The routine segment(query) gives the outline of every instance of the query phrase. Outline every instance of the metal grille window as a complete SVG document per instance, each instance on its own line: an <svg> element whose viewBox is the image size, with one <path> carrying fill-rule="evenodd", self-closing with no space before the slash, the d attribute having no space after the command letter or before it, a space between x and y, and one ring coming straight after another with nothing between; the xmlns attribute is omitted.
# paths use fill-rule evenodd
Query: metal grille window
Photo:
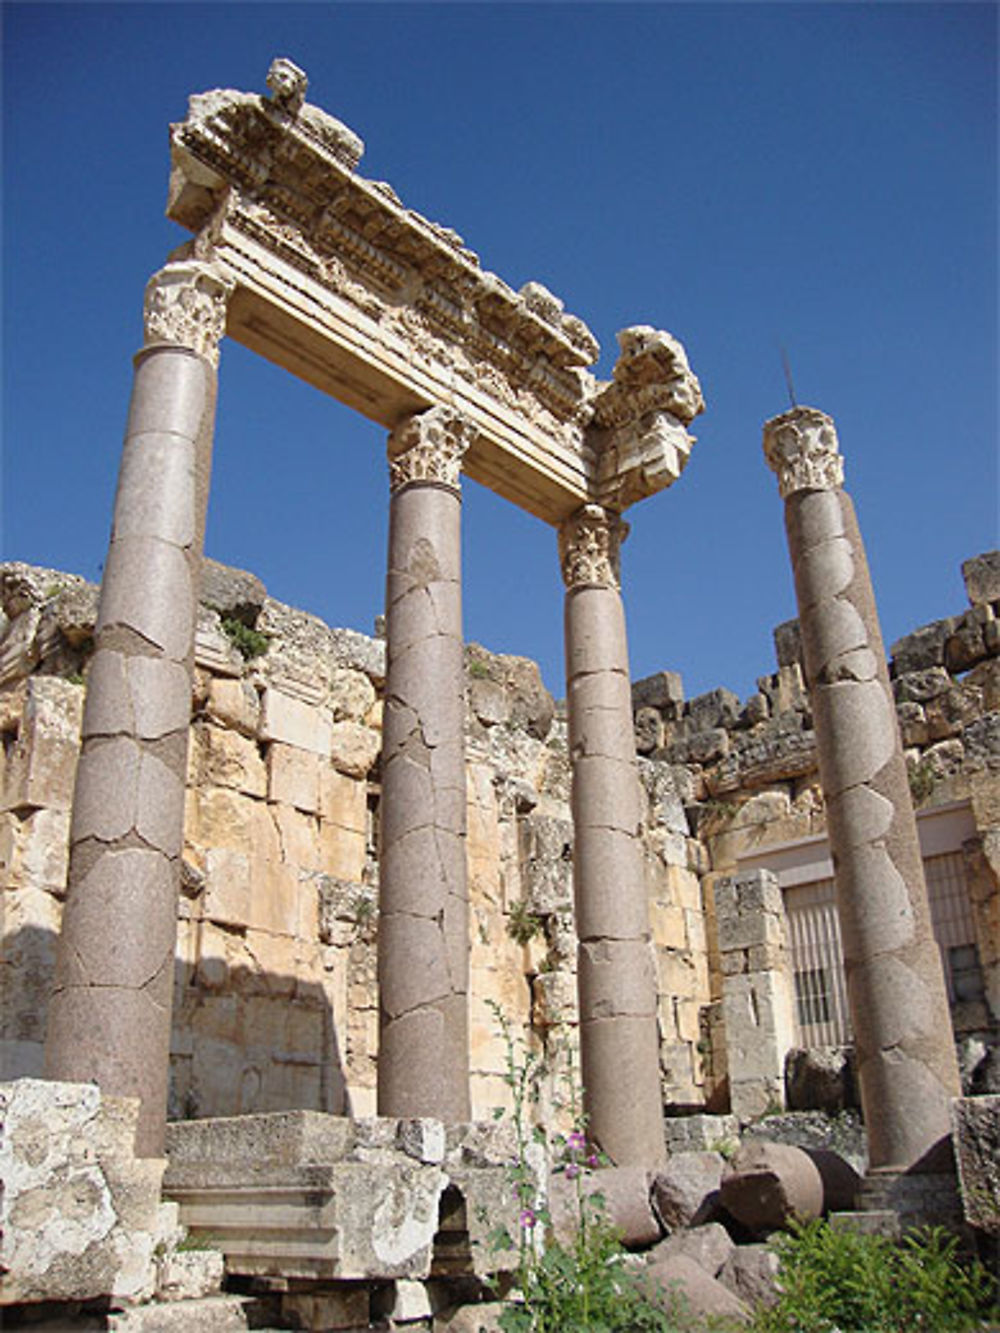
<svg viewBox="0 0 1000 1333"><path fill-rule="evenodd" d="M835 908L833 879L825 879L786 888L785 899L795 990L798 1039L804 1047L847 1044L853 1039L847 1004L839 924ZM965 881L963 860L960 852L926 857L924 864L933 929L943 958L950 1002L955 1003L983 998L983 980L975 943L974 924Z"/></svg>

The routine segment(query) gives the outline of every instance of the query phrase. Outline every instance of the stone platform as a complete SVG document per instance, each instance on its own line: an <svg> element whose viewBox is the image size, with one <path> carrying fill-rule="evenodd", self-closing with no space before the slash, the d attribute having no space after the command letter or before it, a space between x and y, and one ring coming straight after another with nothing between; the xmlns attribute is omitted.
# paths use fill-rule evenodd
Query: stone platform
<svg viewBox="0 0 1000 1333"><path fill-rule="evenodd" d="M179 1205L182 1225L224 1253L227 1272L241 1276L315 1282L483 1276L515 1268L516 1251L496 1251L487 1238L500 1225L516 1235L518 1207L506 1173L515 1149L509 1126L471 1123L446 1129L439 1121L378 1118L356 1121L317 1112L297 1111L169 1124L164 1194Z"/></svg>

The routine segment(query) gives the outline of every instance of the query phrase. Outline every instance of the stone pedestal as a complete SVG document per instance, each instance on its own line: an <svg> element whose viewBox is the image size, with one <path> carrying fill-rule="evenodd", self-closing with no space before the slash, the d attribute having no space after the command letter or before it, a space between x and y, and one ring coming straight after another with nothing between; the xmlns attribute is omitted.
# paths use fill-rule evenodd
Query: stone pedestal
<svg viewBox="0 0 1000 1333"><path fill-rule="evenodd" d="M136 1145L139 1156L161 1156L166 1108L169 1042L194 637L215 405L218 346L225 324L226 285L206 263L171 263L151 280L146 292L144 349L136 357L135 378L96 629L96 651L90 668L72 816L69 886L58 951L46 1049L46 1076L68 1082L96 1082L106 1096L140 1098Z"/></svg>
<svg viewBox="0 0 1000 1333"><path fill-rule="evenodd" d="M387 670L383 732L378 963L380 1018L378 1109L383 1116L435 1116L448 1123L468 1120L470 1114L467 993L469 963L464 740L464 683L460 564L460 468L468 440L468 426L445 408L434 408L403 422L390 437L391 498L386 623Z"/></svg>
<svg viewBox="0 0 1000 1333"><path fill-rule="evenodd" d="M574 830L574 890L577 928L581 1058L588 1133L615 1165L655 1166L665 1158L657 1021L657 989L639 830L643 805L636 769L625 624L618 577L619 549L625 526L617 516L596 506L585 506L560 529L560 559L567 588L565 617L567 680Z"/></svg>
<svg viewBox="0 0 1000 1333"><path fill-rule="evenodd" d="M785 918L781 892L775 875L762 869L716 881L715 904L721 969L723 976L723 1005L732 1113L745 1122L785 1107L784 1070L786 1053L795 1044Z"/></svg>
<svg viewBox="0 0 1000 1333"><path fill-rule="evenodd" d="M807 681L814 717L843 946L848 996L857 1049L859 1082L872 1168L909 1168L950 1132L949 1102L960 1091L948 1002L938 948L933 935L914 816L869 572L851 501L842 489L843 467L832 419L812 408L796 408L765 424L764 455L779 478L797 595Z"/></svg>

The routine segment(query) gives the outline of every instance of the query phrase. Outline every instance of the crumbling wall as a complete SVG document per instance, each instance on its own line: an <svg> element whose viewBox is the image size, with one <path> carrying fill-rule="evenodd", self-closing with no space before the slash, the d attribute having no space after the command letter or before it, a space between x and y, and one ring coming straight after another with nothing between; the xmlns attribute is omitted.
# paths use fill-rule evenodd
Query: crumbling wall
<svg viewBox="0 0 1000 1333"><path fill-rule="evenodd" d="M295 1108L372 1115L376 1086L379 756L385 646L380 639L330 627L268 597L259 579L208 561L205 566L196 648L171 1058L170 1116L177 1119ZM576 991L566 719L544 687L536 664L469 645L466 654L471 996L470 1029L473 1111L479 1117L508 1102L507 1048L498 1015L506 1017L511 1035L546 1058L543 1101L553 1108L567 1096L566 1076L576 1061ZM13 564L0 567L0 729L4 742L0 835L5 912L0 1039L7 1076L40 1075L48 994L66 877L66 844L97 588L71 575ZM688 835L685 775L662 764L641 764L648 805L644 834L661 997L662 1051L666 1096L684 1105L703 1101L699 1022L710 996L700 881L705 850Z"/></svg>

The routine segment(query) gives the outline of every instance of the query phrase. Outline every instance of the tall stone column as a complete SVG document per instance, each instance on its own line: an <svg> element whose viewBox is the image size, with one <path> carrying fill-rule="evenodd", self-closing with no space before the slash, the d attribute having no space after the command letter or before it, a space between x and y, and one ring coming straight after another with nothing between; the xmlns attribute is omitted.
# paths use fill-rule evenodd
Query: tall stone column
<svg viewBox="0 0 1000 1333"><path fill-rule="evenodd" d="M642 804L636 764L624 611L619 590L619 548L628 528L616 514L589 504L564 523L559 534L560 559L566 584L565 623L574 834L574 889L577 933L581 1056L588 1133L615 1165L656 1166L665 1156L657 1017L657 986L651 940L640 831Z"/></svg>
<svg viewBox="0 0 1000 1333"><path fill-rule="evenodd" d="M378 1113L398 1117L434 1116L452 1124L469 1120L468 983L469 960L464 733L464 649L461 618L460 471L472 430L463 419L443 406L407 418L389 437L391 491L386 623L387 671L383 727L378 968L380 1007L380 1041L378 1059Z"/></svg>
<svg viewBox="0 0 1000 1333"><path fill-rule="evenodd" d="M842 488L843 466L833 420L815 409L796 407L764 425L764 456L778 477L795 580L806 675L814 716L843 947L848 995L857 1051L859 1081L872 1168L908 1169L949 1132L949 1101L960 1089L949 1008L939 952L933 934L914 815L870 577L852 503Z"/></svg>
<svg viewBox="0 0 1000 1333"><path fill-rule="evenodd" d="M69 886L58 948L46 1048L46 1074L51 1079L97 1083L105 1095L139 1097L141 1106L135 1142L138 1156L162 1156L167 1095L169 1048L194 636L214 419L219 341L224 333L228 285L209 264L195 261L171 262L152 278L146 289L144 349L136 356L133 390L97 619L95 651L89 673L71 827Z"/></svg>

